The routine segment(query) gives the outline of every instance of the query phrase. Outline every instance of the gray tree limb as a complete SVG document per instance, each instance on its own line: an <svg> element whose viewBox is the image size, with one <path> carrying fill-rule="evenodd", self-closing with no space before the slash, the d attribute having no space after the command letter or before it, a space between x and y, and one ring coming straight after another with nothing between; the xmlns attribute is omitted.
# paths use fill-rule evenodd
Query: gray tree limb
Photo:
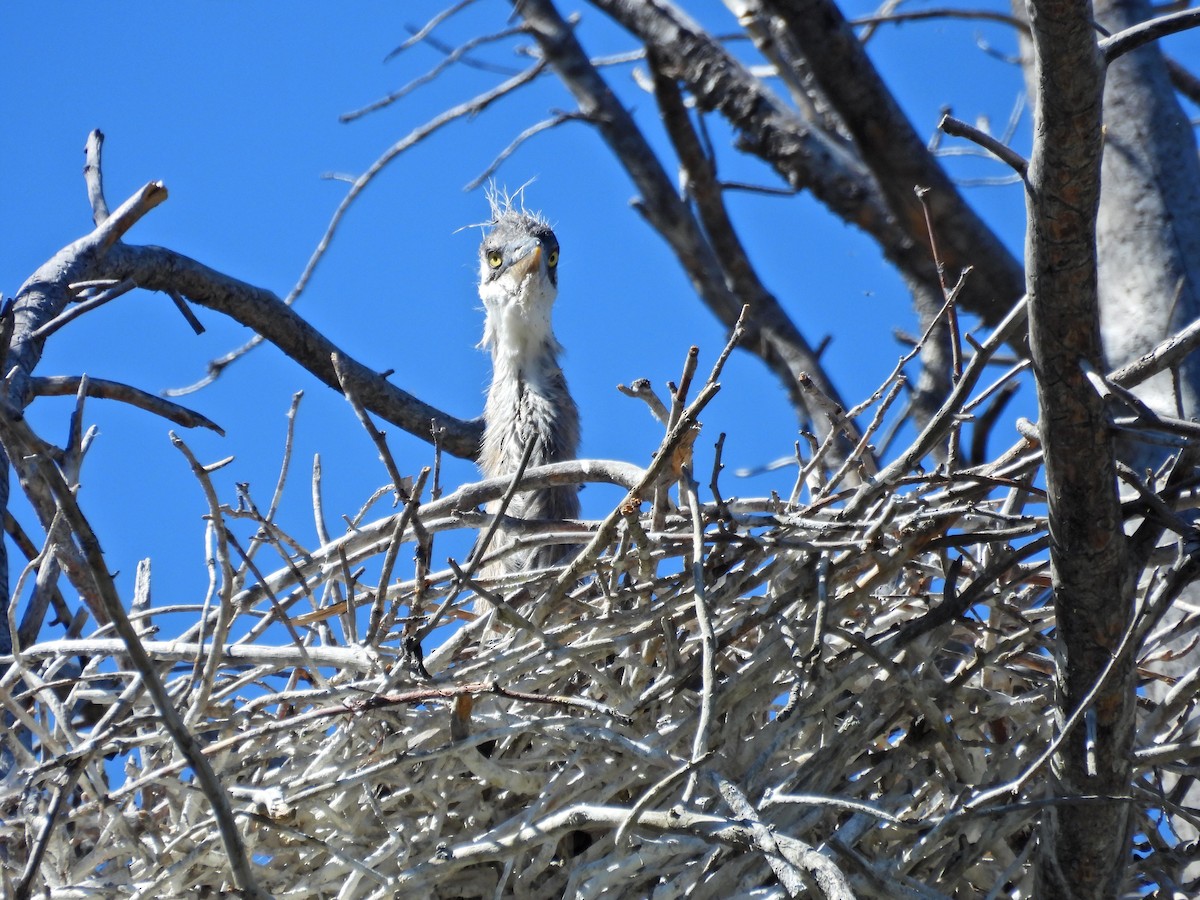
<svg viewBox="0 0 1200 900"><path fill-rule="evenodd" d="M823 438L833 429L838 428L841 442L838 458L843 460L853 446L825 410L809 402L805 391L801 389L799 375L807 373L821 392L844 410L844 403L812 348L759 278L728 215L714 160L707 155L692 125L678 84L663 73L657 64L657 54L651 51L648 58L654 75L654 89L663 122L679 158L688 194L692 199L709 244L725 275L725 279L737 296L749 305L757 320L755 352L774 370L788 373L784 385L794 408L803 410L815 421L818 434Z"/></svg>
<svg viewBox="0 0 1200 900"><path fill-rule="evenodd" d="M593 123L640 191L638 210L671 246L701 300L728 329L734 327L745 304L751 305L742 346L759 355L782 382L797 410L811 418L823 436L834 426L822 410L806 402L800 376L809 375L823 387L834 388L807 342L777 300L757 282L740 273L727 271L713 245L723 237L718 227L708 235L679 194L662 164L632 118L593 65L568 24L549 0L525 0L514 5L526 22L543 55L576 100L585 118ZM723 242L730 268L736 268L736 251Z"/></svg>
<svg viewBox="0 0 1200 900"><path fill-rule="evenodd" d="M63 248L33 273L19 289L7 314L4 333L8 336L4 367L7 383L4 401L15 410L22 411L29 401L32 374L41 358L44 339L38 335L39 329L62 313L72 298L68 285L88 278L92 269L142 216L166 199L168 193L160 181L144 186L90 232ZM0 448L0 509L8 510L10 494L9 469L15 466L27 496L45 530L49 534L58 506L41 478L34 477L29 461L21 457L11 458ZM60 549L57 560L98 621L107 621L84 562L72 544L66 542ZM7 548L0 542L0 592L8 603L8 567ZM0 651L9 652L12 646L7 617L0 617Z"/></svg>
<svg viewBox="0 0 1200 900"><path fill-rule="evenodd" d="M1200 316L1200 160L1193 131L1171 87L1169 74L1157 46L1151 45L1127 53L1107 66L1104 95L1105 139L1102 166L1102 189L1097 224L1101 329L1109 369L1125 365ZM1200 361L1192 355L1138 387L1137 396L1160 414L1189 418L1200 412ZM1136 23L1152 15L1146 0L1099 0L1093 5L1096 18L1108 31L1136 34ZM1160 448L1131 445L1120 448L1123 460L1138 470L1161 463Z"/></svg>
<svg viewBox="0 0 1200 900"><path fill-rule="evenodd" d="M1126 366L1142 357L1163 338L1200 319L1200 164L1194 132L1172 88L1172 72L1157 43L1141 44L1142 39L1160 36L1165 28L1197 21L1196 9L1156 19L1146 0L1097 0L1093 4L1095 18L1113 37L1099 42L1108 64L1105 85L1105 139L1102 170L1102 188L1097 227L1100 317L1106 356L1110 366ZM1135 396L1158 415L1194 419L1200 415L1200 358L1185 353L1166 370L1135 387ZM1136 472L1160 468L1168 451L1122 430L1118 446L1119 457ZM1183 678L1200 660L1195 642L1186 633L1172 641L1160 671ZM1194 584L1165 614L1164 625L1181 622L1198 599ZM1200 831L1185 815L1170 815L1171 827L1182 841L1196 841ZM1163 701L1170 687L1155 680L1145 687L1148 699ZM1193 808L1200 805L1200 788L1193 782L1179 802ZM1179 777L1168 770L1159 774L1167 791L1174 791ZM1184 878L1200 878L1199 861L1187 869Z"/></svg>
<svg viewBox="0 0 1200 900"><path fill-rule="evenodd" d="M85 385L87 396L121 401L161 416L186 428L204 427L223 435L224 431L220 426L200 413L132 386L102 379L88 378ZM30 383L31 394L39 396L75 396L84 380L79 376L32 376Z"/></svg>
<svg viewBox="0 0 1200 900"><path fill-rule="evenodd" d="M835 214L869 233L908 282L938 290L937 268L930 251L923 214L911 193L916 186L932 187L938 204L934 220L940 239L949 242L945 261L954 271L974 264L978 273L964 293L962 304L991 323L998 322L1024 291L1020 266L964 202L918 138L919 158L910 159L912 129L876 75L837 8L828 3L772 2L763 4L788 23L788 31L837 115L851 132L861 159L848 153L841 138L827 136L819 126L786 107L701 27L668 2L644 3L633 0L591 0L661 56L668 72L683 81L702 109L718 110L739 132L739 147L765 160L793 187L808 189Z"/></svg>
<svg viewBox="0 0 1200 900"><path fill-rule="evenodd" d="M1100 187L1103 69L1087 0L1034 0L1029 5L1035 61L1036 108L1035 141L1029 167L1026 251L1030 341L1037 386L1046 475L1054 607L1056 612L1057 710L1059 725L1077 716L1087 696L1095 700L1084 716L1089 725L1065 735L1054 763L1063 795L1120 798L1129 792L1134 711L1132 656L1112 661L1129 627L1134 606L1117 490L1113 442L1102 399L1086 380L1101 362L1096 247L1096 221ZM1038 897L1063 898L1115 896L1128 858L1129 804L1115 799L1086 806L1071 804L1050 806L1043 821L1043 844L1036 871Z"/></svg>
<svg viewBox="0 0 1200 900"><path fill-rule="evenodd" d="M456 456L473 460L477 455L483 425L479 419L465 420L449 415L389 383L385 377L352 359L271 292L240 281L165 248L120 244L112 249L96 272L112 277L129 278L145 289L177 292L193 302L225 314L259 334L333 389L341 390L331 357L335 352L342 356L348 381L353 383L355 395L366 409L414 435L431 442L433 425L446 429L440 439L442 448Z"/></svg>
<svg viewBox="0 0 1200 900"><path fill-rule="evenodd" d="M896 263L903 273L934 289L940 280L929 248L924 208L913 193L916 187L929 188L926 200L940 253L952 281L968 265L975 269L962 294L962 305L992 324L1000 320L1024 290L1022 267L965 200L909 121L879 75L858 38L832 0L765 0L767 8L783 19L821 88L854 138L857 149L886 196L889 207L907 238L907 247L896 248Z"/></svg>

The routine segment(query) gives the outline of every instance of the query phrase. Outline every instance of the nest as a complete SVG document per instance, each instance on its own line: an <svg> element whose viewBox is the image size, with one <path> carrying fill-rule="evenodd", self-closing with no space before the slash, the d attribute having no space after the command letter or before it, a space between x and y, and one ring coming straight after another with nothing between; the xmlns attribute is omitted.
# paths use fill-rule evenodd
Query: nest
<svg viewBox="0 0 1200 900"><path fill-rule="evenodd" d="M264 515L245 554L221 524L239 511L212 507L213 590L190 629L167 641L148 627L169 612L133 600L131 623L187 734L172 734L125 639L102 627L89 637L41 643L15 652L0 691L13 725L1 737L5 768L0 839L8 880L51 896L216 896L234 885L231 846L260 889L275 897L866 897L1030 897L1038 820L1058 800L1051 760L1065 723L1057 719L1044 499L1037 486L1041 449L1030 435L982 466L922 474L916 444L899 469L870 474L860 452L836 460L833 445L814 447L789 498L723 498L716 472L704 490L688 466L712 379L690 406L677 405L662 446L647 469L588 461L545 467L422 501L425 480L393 487L408 497L400 510L355 521L348 533L304 553ZM1148 577L1137 621L1142 682L1162 689L1144 692L1131 793L1140 858L1128 889L1177 881L1188 860L1162 817L1190 817L1161 786L1186 773L1195 672L1175 682L1155 669L1166 648L1189 642L1195 620L1179 616L1166 628L1155 586L1188 556L1164 538L1157 581ZM497 521L522 538L512 547L577 541L578 551L557 567L485 579L493 561L481 552L445 571L428 570L428 542L441 533L488 528L480 504L516 488L571 481L617 481L628 494L603 520L564 526ZM213 792L184 748L188 735L216 778ZM264 547L284 556L273 573L253 552Z"/></svg>

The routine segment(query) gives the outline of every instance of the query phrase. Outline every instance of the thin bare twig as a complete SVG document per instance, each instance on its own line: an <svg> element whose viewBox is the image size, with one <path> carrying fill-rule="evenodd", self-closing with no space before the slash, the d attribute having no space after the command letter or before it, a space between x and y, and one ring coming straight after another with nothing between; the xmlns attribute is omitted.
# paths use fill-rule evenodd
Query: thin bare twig
<svg viewBox="0 0 1200 900"><path fill-rule="evenodd" d="M212 807L234 881L241 890L251 897L266 899L251 871L248 858L223 786L203 754L200 743L187 727L175 707L128 617L107 569L96 535L80 510L72 492L54 466L38 453L36 440L23 420L14 417L14 411L8 406L0 410L0 431L11 459L15 448L34 455L34 464L41 478L45 479L89 564L104 611L123 641L131 661L143 679L166 728L179 750L194 770L201 789Z"/></svg>
<svg viewBox="0 0 1200 900"><path fill-rule="evenodd" d="M972 126L946 113L939 122L938 128L947 134L965 138L975 143L1012 168L1024 183L1027 179L1028 162L1003 142Z"/></svg>
<svg viewBox="0 0 1200 900"><path fill-rule="evenodd" d="M126 384L90 377L87 381L87 396L120 401L163 417L184 428L204 427L224 436L224 430L201 413ZM83 380L81 376L35 376L30 379L30 393L35 396L68 396L76 394Z"/></svg>
<svg viewBox="0 0 1200 900"><path fill-rule="evenodd" d="M104 135L98 128L89 133L85 146L85 159L84 176L94 224L98 227L109 218L109 210L103 191L102 152Z"/></svg>
<svg viewBox="0 0 1200 900"><path fill-rule="evenodd" d="M432 69L389 94L358 109L339 116L339 122L348 123L397 102L420 87L434 80L446 69L458 62L468 53L480 46L524 33L522 26L502 30L498 32L473 38L453 49ZM389 58L403 48L403 46L392 53Z"/></svg>

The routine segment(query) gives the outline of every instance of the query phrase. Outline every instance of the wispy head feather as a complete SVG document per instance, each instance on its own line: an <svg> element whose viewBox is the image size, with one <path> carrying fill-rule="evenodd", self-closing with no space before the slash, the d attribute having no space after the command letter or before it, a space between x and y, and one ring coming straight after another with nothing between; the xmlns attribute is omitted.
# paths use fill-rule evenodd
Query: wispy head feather
<svg viewBox="0 0 1200 900"><path fill-rule="evenodd" d="M535 180L531 178L512 193L492 181L487 188L485 194L490 206L491 218L485 227L494 227L504 222L513 222L517 220L524 220L528 223L549 227L549 223L539 212L528 210L525 206L524 191Z"/></svg>

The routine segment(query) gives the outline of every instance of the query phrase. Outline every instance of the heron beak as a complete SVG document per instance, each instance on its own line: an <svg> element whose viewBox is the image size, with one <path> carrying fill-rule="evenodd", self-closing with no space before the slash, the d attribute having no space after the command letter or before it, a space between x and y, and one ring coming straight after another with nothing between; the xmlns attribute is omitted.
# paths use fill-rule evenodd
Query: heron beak
<svg viewBox="0 0 1200 900"><path fill-rule="evenodd" d="M521 280L527 275L532 274L540 268L543 252L542 244L537 238L531 238L514 250L510 270L516 279Z"/></svg>

